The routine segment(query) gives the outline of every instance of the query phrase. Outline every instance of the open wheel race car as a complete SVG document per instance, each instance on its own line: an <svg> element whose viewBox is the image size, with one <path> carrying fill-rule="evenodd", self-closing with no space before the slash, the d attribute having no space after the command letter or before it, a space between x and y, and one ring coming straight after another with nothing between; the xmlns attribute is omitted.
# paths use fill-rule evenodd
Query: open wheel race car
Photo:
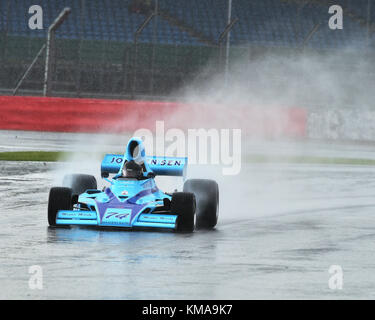
<svg viewBox="0 0 375 320"><path fill-rule="evenodd" d="M64 177L62 187L52 187L49 194L48 211L48 221L50 226L80 225L106 227L119 227L135 229L140 228L152 228L169 229L185 232L193 232L195 228L200 229L213 229L217 223L218 218L219 192L218 185L214 180L198 179L191 179L184 181L183 192L166 193L161 191L157 186L154 178L159 175L176 176L186 177L187 158L175 157L146 157L143 143L140 138L133 138L129 141L124 155L106 154L101 165L101 176L111 185L101 190L97 190L97 182L94 176L82 174L71 174ZM116 174L109 180L109 174Z"/></svg>

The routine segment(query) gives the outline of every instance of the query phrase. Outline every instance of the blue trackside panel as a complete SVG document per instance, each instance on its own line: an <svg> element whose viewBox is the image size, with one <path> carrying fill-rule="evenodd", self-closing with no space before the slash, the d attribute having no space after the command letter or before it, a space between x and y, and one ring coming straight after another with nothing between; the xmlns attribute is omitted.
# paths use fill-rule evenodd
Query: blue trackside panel
<svg viewBox="0 0 375 320"><path fill-rule="evenodd" d="M183 176L186 174L187 162L188 162L187 157L165 157L149 156L144 157L151 171L155 173L155 175L179 176ZM101 167L101 173L118 173L121 168L123 162L124 156L116 154L106 154L102 162Z"/></svg>

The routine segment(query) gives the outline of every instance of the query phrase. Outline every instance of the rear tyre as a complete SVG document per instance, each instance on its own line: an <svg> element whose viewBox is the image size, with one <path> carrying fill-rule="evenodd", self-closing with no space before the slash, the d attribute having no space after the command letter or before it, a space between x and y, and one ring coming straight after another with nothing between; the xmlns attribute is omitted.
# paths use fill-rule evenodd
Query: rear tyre
<svg viewBox="0 0 375 320"><path fill-rule="evenodd" d="M171 208L171 212L178 215L177 222L176 231L181 232L193 232L195 227L195 210L196 208L195 197L193 193L177 192L172 194Z"/></svg>
<svg viewBox="0 0 375 320"><path fill-rule="evenodd" d="M75 196L79 195L85 192L86 190L91 189L97 189L97 182L95 177L91 175L81 174L71 174L64 176L63 183L62 183L64 187L71 188L72 190L72 195Z"/></svg>
<svg viewBox="0 0 375 320"><path fill-rule="evenodd" d="M184 183L183 192L190 192L195 194L197 207L196 212L196 227L199 229L211 229L215 227L217 223L218 219L219 209L219 189L218 185L215 181L211 180L203 179L189 179Z"/></svg>
<svg viewBox="0 0 375 320"><path fill-rule="evenodd" d="M56 220L57 212L60 210L71 210L72 208L72 191L70 188L60 187L54 187L50 189L48 205L48 222L50 226L56 226Z"/></svg>

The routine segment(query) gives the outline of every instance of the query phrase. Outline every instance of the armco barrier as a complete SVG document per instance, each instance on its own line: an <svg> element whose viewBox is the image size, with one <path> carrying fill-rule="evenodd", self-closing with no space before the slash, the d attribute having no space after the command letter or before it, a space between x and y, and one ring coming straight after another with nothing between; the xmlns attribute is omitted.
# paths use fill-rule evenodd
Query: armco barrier
<svg viewBox="0 0 375 320"><path fill-rule="evenodd" d="M172 102L121 100L86 99L70 98L57 98L0 96L0 129L15 130L66 132L132 132L140 128L154 129L156 120L164 120L166 128L240 128L246 133L251 135L296 137L301 138L306 137L307 112L303 108L236 106L213 106Z"/></svg>

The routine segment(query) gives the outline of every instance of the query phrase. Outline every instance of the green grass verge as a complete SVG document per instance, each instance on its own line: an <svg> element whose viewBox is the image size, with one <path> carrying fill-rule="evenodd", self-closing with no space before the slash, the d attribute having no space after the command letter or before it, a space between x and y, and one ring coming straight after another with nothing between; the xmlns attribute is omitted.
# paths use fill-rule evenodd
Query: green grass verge
<svg viewBox="0 0 375 320"><path fill-rule="evenodd" d="M37 151L21 151L17 152L0 152L0 160L7 161L58 161L62 155L61 152L38 151Z"/></svg>
<svg viewBox="0 0 375 320"><path fill-rule="evenodd" d="M279 156L271 155L273 156L259 155L251 155L245 157L244 161L250 163L283 163L306 164L322 164L345 165L375 165L375 159L346 158L332 158L328 157L308 156Z"/></svg>
<svg viewBox="0 0 375 320"><path fill-rule="evenodd" d="M375 165L375 159L338 158L321 157L313 156L277 156L255 155L249 155L243 158L243 161L249 163L283 163L306 164L322 164L345 165ZM44 151L21 151L17 152L0 152L0 161L66 161L74 156L75 159L84 158L99 158L105 155L104 154L82 153L79 154L70 152Z"/></svg>
<svg viewBox="0 0 375 320"><path fill-rule="evenodd" d="M0 161L40 161L44 162L53 161L51 162L58 161L66 161L73 158L76 153L70 152L46 151L20 151L18 152L0 152ZM92 153L81 153L80 155L83 157L91 157L95 155Z"/></svg>

